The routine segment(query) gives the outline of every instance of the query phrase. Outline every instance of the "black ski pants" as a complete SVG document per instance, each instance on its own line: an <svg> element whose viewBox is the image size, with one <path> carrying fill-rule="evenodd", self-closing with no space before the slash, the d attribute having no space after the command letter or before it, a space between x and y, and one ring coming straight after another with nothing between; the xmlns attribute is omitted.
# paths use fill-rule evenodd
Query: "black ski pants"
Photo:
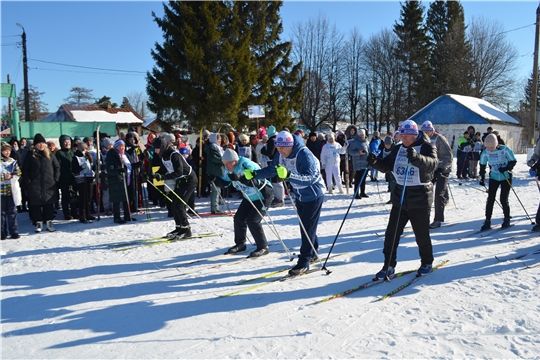
<svg viewBox="0 0 540 360"><path fill-rule="evenodd" d="M267 247L267 240L261 223L262 219L261 215L264 216L273 198L273 194L272 187L268 186L264 186L261 190L262 196L261 200L252 201L253 206L248 199L244 198L240 204L234 216L234 227L235 245L244 245L247 239L246 234L248 227L257 246L257 250L263 249ZM257 211L252 207L255 206L258 211Z"/></svg>
<svg viewBox="0 0 540 360"><path fill-rule="evenodd" d="M383 252L385 259L384 267L391 266L395 268L397 261L397 249L405 226L410 220L416 240L422 265L433 264L433 256L432 245L429 230L430 206L407 210L402 207L394 205L391 210L390 216L386 231Z"/></svg>
<svg viewBox="0 0 540 360"><path fill-rule="evenodd" d="M176 227L177 226L181 226L185 227L190 225L188 219L186 211L186 205L193 194L196 188L197 184L196 180L191 182L191 178L186 177L181 179L177 181L177 184L174 190L174 194L169 194L172 201L172 209Z"/></svg>
<svg viewBox="0 0 540 360"><path fill-rule="evenodd" d="M489 179L488 192L488 197L486 205L486 211L485 215L487 220L491 220L494 205L497 191L500 185L501 189L500 198L500 203L503 210L504 218L510 218L510 212L509 204L508 200L511 187L512 180L511 176L508 180L496 181L498 180Z"/></svg>
<svg viewBox="0 0 540 360"><path fill-rule="evenodd" d="M444 211L449 199L448 188L448 178L449 174L442 174L437 180L435 184L434 201L434 213L435 211L434 221L439 221L444 222Z"/></svg>

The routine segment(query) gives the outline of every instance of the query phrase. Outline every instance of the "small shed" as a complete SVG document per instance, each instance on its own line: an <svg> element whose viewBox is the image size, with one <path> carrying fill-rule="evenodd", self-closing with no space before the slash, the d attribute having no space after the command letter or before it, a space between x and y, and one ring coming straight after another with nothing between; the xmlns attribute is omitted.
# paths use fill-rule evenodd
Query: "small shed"
<svg viewBox="0 0 540 360"><path fill-rule="evenodd" d="M515 119L485 100L473 97L451 94L445 94L437 98L410 117L420 126L424 121L429 120L434 124L435 129L444 135L450 143L455 135L454 150L457 148L457 141L463 134L469 126L473 126L477 132L484 134L487 130L487 127L491 127L499 132L499 134L506 144L516 153L520 153L522 149L522 141L521 141L523 126Z"/></svg>

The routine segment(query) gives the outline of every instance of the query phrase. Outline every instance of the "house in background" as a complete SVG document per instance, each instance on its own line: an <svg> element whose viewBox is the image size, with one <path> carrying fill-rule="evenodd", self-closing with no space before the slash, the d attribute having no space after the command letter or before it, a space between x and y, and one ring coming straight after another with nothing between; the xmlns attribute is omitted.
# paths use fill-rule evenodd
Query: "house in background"
<svg viewBox="0 0 540 360"><path fill-rule="evenodd" d="M139 135L142 135L142 126L145 120L131 108L113 108L111 107L105 108L97 106L82 106L62 105L57 112L50 115L41 120L40 123L51 123L72 122L84 124L87 123L115 123L116 133L109 136L115 136L121 131L127 132L129 128L134 128Z"/></svg>
<svg viewBox="0 0 540 360"><path fill-rule="evenodd" d="M429 120L434 124L435 129L447 138L450 143L455 136L454 147L455 152L457 148L457 141L463 134L469 126L473 126L476 132L480 132L482 135L487 132L487 127L491 127L495 130L499 131L499 135L512 150L517 153L523 153L524 147L522 141L522 135L523 127L520 122L483 99L459 95L447 94L437 98L416 113L411 118L420 126L424 121Z"/></svg>

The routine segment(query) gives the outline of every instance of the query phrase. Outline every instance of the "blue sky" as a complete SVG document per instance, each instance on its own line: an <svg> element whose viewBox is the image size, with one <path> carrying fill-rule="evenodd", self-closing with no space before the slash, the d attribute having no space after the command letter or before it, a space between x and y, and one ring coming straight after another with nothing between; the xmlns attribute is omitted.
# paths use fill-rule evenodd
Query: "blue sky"
<svg viewBox="0 0 540 360"><path fill-rule="evenodd" d="M153 10L159 18L163 13L162 1L90 1L86 2L72 1L47 2L41 1L4 1L0 3L1 19L1 81L5 83L9 74L19 93L23 88L22 49L15 43L20 42L22 30L16 23L23 25L27 35L27 46L29 70L29 84L44 92L43 99L51 112L56 111L68 95L71 88L76 86L92 89L94 97L110 96L113 102L121 103L122 97L132 92L145 92L145 72L152 69L153 63L150 52L156 42L162 43L162 35L151 15ZM281 11L284 28L284 39L288 39L288 34L295 23L304 23L320 14L324 15L344 33L356 27L365 38L386 28L390 29L399 18L400 6L399 1L314 1L286 1ZM507 32L507 37L516 47L520 56L518 62L520 79L525 80L532 71L537 1L462 1L467 24L473 16L501 22ZM102 69L122 70L122 72L101 70ZM429 3L424 1L426 9Z"/></svg>

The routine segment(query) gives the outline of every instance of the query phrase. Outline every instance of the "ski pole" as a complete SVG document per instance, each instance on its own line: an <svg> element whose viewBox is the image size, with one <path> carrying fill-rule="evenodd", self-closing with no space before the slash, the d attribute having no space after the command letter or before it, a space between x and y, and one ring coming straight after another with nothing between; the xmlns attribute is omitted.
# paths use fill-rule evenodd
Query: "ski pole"
<svg viewBox="0 0 540 360"><path fill-rule="evenodd" d="M168 201L172 203L172 200L160 189L149 180L151 179L148 179L148 175L146 181L146 182L153 186L160 194L164 196L164 198L168 200Z"/></svg>
<svg viewBox="0 0 540 360"><path fill-rule="evenodd" d="M205 225L211 232L215 232L213 230L199 214L192 209L179 195L165 183L164 182L164 186L168 189L169 189L170 193L173 193L183 204L184 205L188 207L191 212L195 214ZM186 215L191 218L187 213Z"/></svg>
<svg viewBox="0 0 540 360"><path fill-rule="evenodd" d="M218 201L222 200L227 209L230 215L232 215L232 212L227 202L223 196L222 195L220 191L218 191L217 185L215 185L214 181L210 181L211 184L214 188L214 192L215 190L218 194Z"/></svg>
<svg viewBox="0 0 540 360"><path fill-rule="evenodd" d="M273 226L270 225L266 220L259 210L255 205L251 199L247 196L245 194L242 190L240 190L244 196L244 198L248 200L249 202L257 212L262 219L264 220L267 225L276 236L281 243L288 257L289 257L289 261L293 261L293 257L288 248L284 243L284 242L278 233L272 220L268 212L266 207L264 207L264 203L262 198L260 196L259 191L257 191L257 196L262 205L263 205L262 210L265 210L267 214L272 222ZM252 184L255 185L253 180L251 180Z"/></svg>
<svg viewBox="0 0 540 360"><path fill-rule="evenodd" d="M457 208L457 206L455 202L455 200L453 196L453 194L451 190L450 183L451 182L447 181L447 188L450 194L455 207ZM447 177L446 177L447 179L449 178Z"/></svg>
<svg viewBox="0 0 540 360"><path fill-rule="evenodd" d="M312 241L307 232L301 219L298 214L298 212L291 195L291 190L290 192L286 182L284 182L284 185L287 190L287 196L288 196L292 206L299 221L301 228L303 231L314 253L319 261L320 265L322 263L321 262L317 251L314 246ZM327 269L327 274L331 273ZM321 270L323 270L322 266L321 265Z"/></svg>
<svg viewBox="0 0 540 360"><path fill-rule="evenodd" d="M539 191L540 193L540 183L538 179L538 176L535 177L536 183Z"/></svg>
<svg viewBox="0 0 540 360"><path fill-rule="evenodd" d="M127 171L124 177L123 175L124 185L124 187L126 199L126 202L129 214L130 221L134 221L132 219L130 205L127 188L127 178L128 176ZM122 163L122 168L125 170L127 170L123 162ZM124 215L125 217L125 214Z"/></svg>
<svg viewBox="0 0 540 360"><path fill-rule="evenodd" d="M322 269L327 271L329 275L329 270L326 269L326 264L334 247L338 237L341 231L345 221L348 215L352 205L361 186L357 186L355 192L343 219L341 223L337 233L334 239L326 259L324 265L323 263ZM360 183L360 184L367 173L370 167L368 167L365 172Z"/></svg>
<svg viewBox="0 0 540 360"><path fill-rule="evenodd" d="M400 200L400 202L398 214L395 228L393 240L390 255L388 260L391 261L393 255L395 243L397 236L397 234L402 207L404 201L404 197L407 183L407 179L409 171L411 165L409 161L405 170L405 176L403 188L402 193ZM384 279L384 281L388 282L391 280L390 279L388 275L388 270L390 263L388 263L388 267L387 267Z"/></svg>
<svg viewBox="0 0 540 360"><path fill-rule="evenodd" d="M505 179L509 185L519 202L523 209L527 217L531 223L531 225L534 225L535 223L531 218L525 208L516 192L509 179L504 172L503 175L505 178Z"/></svg>

